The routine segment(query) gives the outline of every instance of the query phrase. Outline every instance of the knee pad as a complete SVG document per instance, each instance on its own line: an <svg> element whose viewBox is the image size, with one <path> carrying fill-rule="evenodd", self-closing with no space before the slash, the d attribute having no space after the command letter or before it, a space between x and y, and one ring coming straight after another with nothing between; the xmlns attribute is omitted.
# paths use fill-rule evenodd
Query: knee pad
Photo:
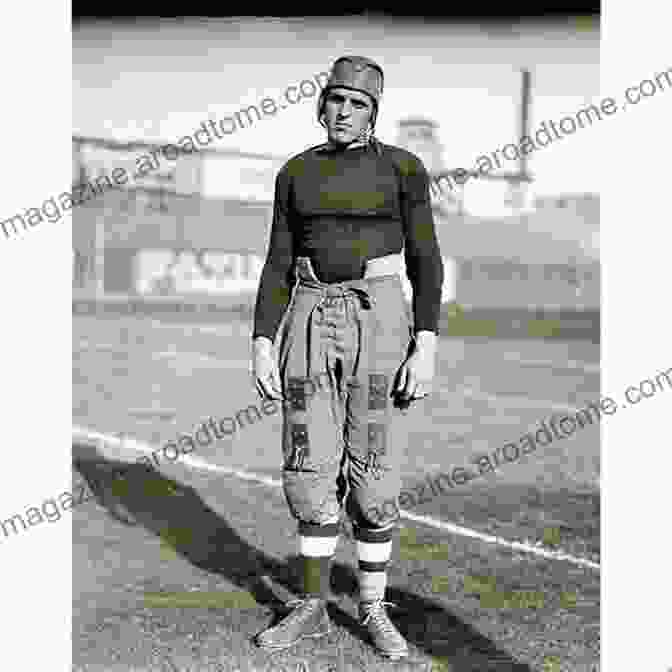
<svg viewBox="0 0 672 672"><path fill-rule="evenodd" d="M366 509L358 502L349 496L346 506L347 512L354 526L364 529L377 529L390 527L395 525L400 518L399 508L396 500L389 499L379 504L371 504Z"/></svg>
<svg viewBox="0 0 672 672"><path fill-rule="evenodd" d="M319 483L319 475L314 472L299 472L286 469L283 473L283 488L285 499L291 514L297 521L315 524L326 524L340 519L340 507L337 500L325 496L322 488L318 487Z"/></svg>

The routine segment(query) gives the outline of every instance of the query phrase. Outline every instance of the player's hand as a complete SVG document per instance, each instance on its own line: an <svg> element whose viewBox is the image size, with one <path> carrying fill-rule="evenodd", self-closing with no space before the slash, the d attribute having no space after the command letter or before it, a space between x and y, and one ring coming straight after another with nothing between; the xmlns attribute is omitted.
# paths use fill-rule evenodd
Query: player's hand
<svg viewBox="0 0 672 672"><path fill-rule="evenodd" d="M401 367L398 374L393 394L401 402L402 407L406 407L413 401L425 398L430 393L435 372L436 346L436 334L428 331L423 331L416 333L415 346L413 351Z"/></svg>
<svg viewBox="0 0 672 672"><path fill-rule="evenodd" d="M276 359L273 350L273 345L269 338L259 337L253 340L252 353L252 378L257 392L262 399L272 399L283 400L279 371Z"/></svg>

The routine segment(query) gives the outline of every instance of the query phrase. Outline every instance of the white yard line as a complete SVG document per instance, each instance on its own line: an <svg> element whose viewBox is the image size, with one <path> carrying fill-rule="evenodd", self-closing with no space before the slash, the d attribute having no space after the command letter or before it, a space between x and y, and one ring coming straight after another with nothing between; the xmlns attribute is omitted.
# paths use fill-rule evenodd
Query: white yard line
<svg viewBox="0 0 672 672"><path fill-rule="evenodd" d="M574 564L600 570L600 564L559 551L553 551L522 542L509 541L501 537L486 534L437 519L433 517L414 514L401 510L402 516L412 521L432 527L461 536L474 538L487 543L491 543L551 559L568 561Z"/></svg>
<svg viewBox="0 0 672 672"><path fill-rule="evenodd" d="M477 539L481 541L551 559L567 561L573 564L599 570L600 564L559 551L552 551L522 542L515 542L443 521L430 516L417 515L401 509L400 513L402 518L457 535ZM145 442L127 437L121 439L116 436L73 425L73 440L94 442L103 441L106 445L126 449L130 448L146 455L150 455L159 449ZM178 460L181 465L204 471L231 475L242 480L253 481L274 488L281 488L282 484L279 480L266 477L256 473L212 464L200 458L188 455Z"/></svg>

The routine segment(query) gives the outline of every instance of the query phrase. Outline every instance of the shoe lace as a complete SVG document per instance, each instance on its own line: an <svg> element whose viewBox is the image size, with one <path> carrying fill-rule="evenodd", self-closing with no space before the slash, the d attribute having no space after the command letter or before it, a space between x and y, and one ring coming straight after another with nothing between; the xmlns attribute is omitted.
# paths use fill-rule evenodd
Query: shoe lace
<svg viewBox="0 0 672 672"><path fill-rule="evenodd" d="M396 634L397 632L395 626L390 620L385 610L385 606L396 607L394 603L384 601L380 599L363 604L363 608L365 615L362 621L362 625L368 625L370 621L379 628L383 633Z"/></svg>

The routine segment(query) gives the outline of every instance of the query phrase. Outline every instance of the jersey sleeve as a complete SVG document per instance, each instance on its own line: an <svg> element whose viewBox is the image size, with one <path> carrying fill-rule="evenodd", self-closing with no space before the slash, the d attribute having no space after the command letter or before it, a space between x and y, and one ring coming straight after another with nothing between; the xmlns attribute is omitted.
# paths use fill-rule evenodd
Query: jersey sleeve
<svg viewBox="0 0 672 672"><path fill-rule="evenodd" d="M405 242L404 251L407 275L413 290L412 306L415 332L426 330L437 333L440 313L442 289L444 280L444 266L436 234L429 189L429 176L421 160L415 156L401 160L401 200Z"/></svg>
<svg viewBox="0 0 672 672"><path fill-rule="evenodd" d="M289 221L289 194L290 182L287 170L282 169L276 179L272 222L267 257L262 270L255 304L253 338L264 336L273 341L278 327L289 302L294 281L291 275L293 264L293 236Z"/></svg>

